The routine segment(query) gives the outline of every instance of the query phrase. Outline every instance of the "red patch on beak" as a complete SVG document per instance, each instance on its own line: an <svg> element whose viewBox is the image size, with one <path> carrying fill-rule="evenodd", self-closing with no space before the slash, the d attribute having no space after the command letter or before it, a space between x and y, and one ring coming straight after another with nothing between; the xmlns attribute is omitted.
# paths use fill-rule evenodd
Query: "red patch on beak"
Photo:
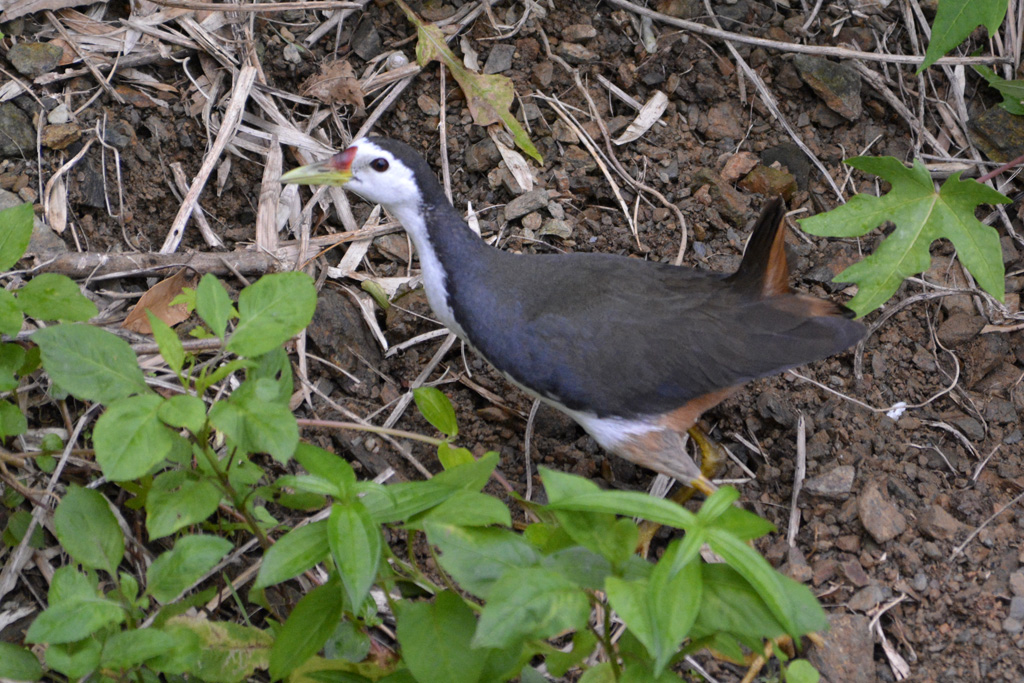
<svg viewBox="0 0 1024 683"><path fill-rule="evenodd" d="M356 155L357 149L355 145L350 147L332 157L330 161L332 167L339 172L349 172L352 164Z"/></svg>

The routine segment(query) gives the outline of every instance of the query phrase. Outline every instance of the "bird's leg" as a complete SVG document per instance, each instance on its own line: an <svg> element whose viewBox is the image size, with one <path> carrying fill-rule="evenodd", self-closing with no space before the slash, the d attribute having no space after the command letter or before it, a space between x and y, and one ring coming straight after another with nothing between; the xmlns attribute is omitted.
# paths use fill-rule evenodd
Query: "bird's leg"
<svg viewBox="0 0 1024 683"><path fill-rule="evenodd" d="M700 475L694 479L686 486L681 487L673 493L670 499L681 505L691 499L697 491L708 497L718 489L711 481L723 469L727 456L724 448L709 437L699 425L694 425L688 431L689 436L693 439L701 452ZM639 533L638 551L642 556L646 556L650 544L661 525L645 520L640 526Z"/></svg>

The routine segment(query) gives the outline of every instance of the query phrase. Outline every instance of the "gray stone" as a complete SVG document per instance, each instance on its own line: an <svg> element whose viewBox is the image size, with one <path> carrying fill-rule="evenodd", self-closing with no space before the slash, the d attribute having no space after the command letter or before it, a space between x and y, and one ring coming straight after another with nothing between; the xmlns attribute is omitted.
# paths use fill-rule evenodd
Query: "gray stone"
<svg viewBox="0 0 1024 683"><path fill-rule="evenodd" d="M506 205L504 211L505 219L508 221L514 220L532 212L537 211L547 206L549 200L547 190L539 188L526 193L514 199Z"/></svg>
<svg viewBox="0 0 1024 683"><path fill-rule="evenodd" d="M813 647L807 652L807 657L828 683L873 683L876 679L873 663L874 651L873 636L869 628L869 620L866 616L854 614L833 614L830 618L831 629L824 634L825 643L823 647Z"/></svg>
<svg viewBox="0 0 1024 683"><path fill-rule="evenodd" d="M572 227L564 220L556 218L552 218L545 221L538 234L539 236L550 235L563 239L568 239L572 233Z"/></svg>
<svg viewBox="0 0 1024 683"><path fill-rule="evenodd" d="M556 51L559 54L569 63L575 65L585 64L595 62L600 60L601 56L597 53L581 45L575 43L563 42L557 46Z"/></svg>
<svg viewBox="0 0 1024 683"><path fill-rule="evenodd" d="M502 73L511 68L514 54L516 49L514 45L508 44L497 44L492 48L485 63L483 70L483 74L495 74Z"/></svg>
<svg viewBox="0 0 1024 683"><path fill-rule="evenodd" d="M802 78L831 110L852 121L857 120L862 113L862 103L860 95L861 81L859 74L851 67L822 58L809 55L798 54L793 58L793 63Z"/></svg>
<svg viewBox="0 0 1024 683"><path fill-rule="evenodd" d="M815 495L830 499L844 498L852 489L856 473L854 467L849 465L843 465L834 468L828 472L806 480L804 484L804 490Z"/></svg>
<svg viewBox="0 0 1024 683"><path fill-rule="evenodd" d="M1011 599L1008 615L1008 618L1024 621L1024 596L1016 596Z"/></svg>
<svg viewBox="0 0 1024 683"><path fill-rule="evenodd" d="M34 158L35 140L35 132L27 116L12 102L0 103L0 158L9 157L19 157Z"/></svg>
<svg viewBox="0 0 1024 683"><path fill-rule="evenodd" d="M476 143L472 144L467 150L465 157L465 162L467 170L478 173L487 172L493 169L501 160L501 155L494 142L489 138L485 138Z"/></svg>
<svg viewBox="0 0 1024 683"><path fill-rule="evenodd" d="M597 31L593 26L585 24L573 24L562 30L562 39L571 43L577 43L584 40L588 40L597 36Z"/></svg>
<svg viewBox="0 0 1024 683"><path fill-rule="evenodd" d="M53 43L35 43L19 43L11 47L7 54L8 59L18 72L27 77L33 78L51 71L57 67L64 51L61 47Z"/></svg>
<svg viewBox="0 0 1024 683"><path fill-rule="evenodd" d="M918 521L918 528L925 535L936 540L949 540L955 537L961 530L965 528L963 524L950 515L946 510L939 506L933 504L921 515Z"/></svg>
<svg viewBox="0 0 1024 683"><path fill-rule="evenodd" d="M868 612L879 604L884 600L884 593L881 587L877 583L873 583L860 590L851 597L846 606L853 610L863 612Z"/></svg>
<svg viewBox="0 0 1024 683"><path fill-rule="evenodd" d="M916 592L923 592L928 588L929 580L926 574L922 571L918 571L915 575L911 584L911 586Z"/></svg>
<svg viewBox="0 0 1024 683"><path fill-rule="evenodd" d="M382 41L373 21L366 14L363 19L358 25L351 39L351 46L353 51L361 58L368 61L380 54L382 50Z"/></svg>
<svg viewBox="0 0 1024 683"><path fill-rule="evenodd" d="M870 535L880 544L886 543L905 531L907 527L907 522L906 518L893 503L888 500L882 492L880 482L874 481L867 486L858 499L858 514L861 522Z"/></svg>
<svg viewBox="0 0 1024 683"><path fill-rule="evenodd" d="M957 312L952 314L940 324L937 330L938 340L947 348L956 347L978 336L986 321L984 317L961 312Z"/></svg>

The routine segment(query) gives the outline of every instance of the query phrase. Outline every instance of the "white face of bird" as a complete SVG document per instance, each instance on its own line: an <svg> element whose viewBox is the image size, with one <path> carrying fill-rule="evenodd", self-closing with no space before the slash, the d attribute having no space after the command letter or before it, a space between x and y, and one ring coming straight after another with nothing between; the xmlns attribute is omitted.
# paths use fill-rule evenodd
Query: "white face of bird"
<svg viewBox="0 0 1024 683"><path fill-rule="evenodd" d="M291 170L282 176L282 182L318 185L342 186L373 203L379 203L394 214L404 213L403 209L418 208L422 202L422 195L416 182L412 169L391 153L364 137L354 141L348 148L327 160Z"/></svg>

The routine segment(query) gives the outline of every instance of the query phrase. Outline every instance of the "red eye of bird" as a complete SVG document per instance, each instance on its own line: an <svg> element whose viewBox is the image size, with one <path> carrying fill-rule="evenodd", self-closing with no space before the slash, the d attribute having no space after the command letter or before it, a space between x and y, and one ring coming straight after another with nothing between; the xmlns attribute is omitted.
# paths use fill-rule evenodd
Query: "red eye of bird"
<svg viewBox="0 0 1024 683"><path fill-rule="evenodd" d="M373 160L370 164L370 166L373 170L381 173L387 171L389 167L389 164L387 160L383 158L378 158Z"/></svg>

